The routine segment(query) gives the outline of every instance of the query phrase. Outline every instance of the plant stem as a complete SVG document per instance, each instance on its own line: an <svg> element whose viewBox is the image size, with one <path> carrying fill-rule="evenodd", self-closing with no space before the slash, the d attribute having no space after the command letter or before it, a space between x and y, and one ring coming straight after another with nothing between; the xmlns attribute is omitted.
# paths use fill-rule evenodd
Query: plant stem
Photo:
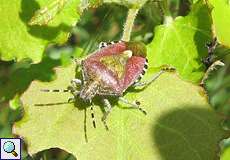
<svg viewBox="0 0 230 160"><path fill-rule="evenodd" d="M130 39L131 34L134 23L134 21L139 10L140 9L136 9L136 8L134 9L129 9L125 24L124 26L123 35L121 40L125 41L129 41Z"/></svg>
<svg viewBox="0 0 230 160"><path fill-rule="evenodd" d="M217 66L224 66L225 64L219 60L216 61L209 67L204 76L200 84L202 87L205 83L205 82L208 78L208 77L212 71L216 69Z"/></svg>
<svg viewBox="0 0 230 160"><path fill-rule="evenodd" d="M157 4L160 11L160 14L163 20L162 23L167 25L171 24L171 23L173 20L173 18L170 12L169 7L170 4L169 4L168 0L164 0L162 1L157 1ZM176 4L179 5L179 3Z"/></svg>

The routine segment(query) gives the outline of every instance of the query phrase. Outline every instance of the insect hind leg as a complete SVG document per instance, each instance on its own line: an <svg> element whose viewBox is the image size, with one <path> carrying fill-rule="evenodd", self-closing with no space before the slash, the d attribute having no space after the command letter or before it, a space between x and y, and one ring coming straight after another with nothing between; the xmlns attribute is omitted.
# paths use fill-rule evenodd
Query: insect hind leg
<svg viewBox="0 0 230 160"><path fill-rule="evenodd" d="M108 116L112 109L112 105L110 103L108 99L103 99L103 102L105 106L105 111L103 115L102 119L101 119L107 131L108 130L109 130L108 126L106 122Z"/></svg>
<svg viewBox="0 0 230 160"><path fill-rule="evenodd" d="M137 109L143 113L143 114L147 115L147 113L144 109L140 107L140 102L139 101L131 102L130 102L126 99L122 97L119 97L119 101L120 101L128 105L132 108Z"/></svg>
<svg viewBox="0 0 230 160"><path fill-rule="evenodd" d="M162 65L160 71L152 76L149 80L141 82L134 83L133 85L134 87L141 86L147 86L149 85L161 76L163 73L168 72L174 72L176 69L173 67L167 65L163 65L163 67Z"/></svg>

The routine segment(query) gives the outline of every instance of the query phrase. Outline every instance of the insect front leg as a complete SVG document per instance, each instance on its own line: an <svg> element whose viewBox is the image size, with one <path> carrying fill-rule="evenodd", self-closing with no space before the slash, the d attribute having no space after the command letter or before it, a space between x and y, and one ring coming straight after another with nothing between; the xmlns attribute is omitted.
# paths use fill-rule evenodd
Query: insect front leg
<svg viewBox="0 0 230 160"><path fill-rule="evenodd" d="M108 130L108 127L106 121L108 116L112 109L112 105L110 103L108 99L103 99L103 102L105 107L105 111L102 118L102 122L104 123L106 130Z"/></svg>
<svg viewBox="0 0 230 160"><path fill-rule="evenodd" d="M80 93L80 91L76 90L75 90L71 91L71 92L73 96L74 97L70 97L68 100L68 103L74 103L76 99L77 95L78 97Z"/></svg>
<svg viewBox="0 0 230 160"><path fill-rule="evenodd" d="M79 79L74 78L74 79L71 80L71 85L77 87L77 86L82 84L82 81Z"/></svg>
<svg viewBox="0 0 230 160"><path fill-rule="evenodd" d="M82 59L76 58L74 58L74 62L75 62L77 66L81 66L82 63Z"/></svg>
<svg viewBox="0 0 230 160"><path fill-rule="evenodd" d="M80 91L78 89L79 86L81 86L82 82L80 79L75 78L71 80L70 85L68 88L70 91L74 96L75 97L79 95L80 93Z"/></svg>
<svg viewBox="0 0 230 160"><path fill-rule="evenodd" d="M132 108L137 109L142 112L142 113L146 115L147 113L144 109L140 107L140 102L139 101L131 102L130 102L126 99L122 97L119 97L119 101L120 101L128 105Z"/></svg>
<svg viewBox="0 0 230 160"><path fill-rule="evenodd" d="M138 82L132 85L135 87L140 86L147 86L153 82L158 78L160 77L160 75L166 72L174 72L176 69L173 67L167 66L169 65L166 65L162 66L160 71L152 76L153 77L149 79L149 80L141 82Z"/></svg>
<svg viewBox="0 0 230 160"><path fill-rule="evenodd" d="M74 97L70 97L68 100L68 103L74 103L75 102L75 98Z"/></svg>

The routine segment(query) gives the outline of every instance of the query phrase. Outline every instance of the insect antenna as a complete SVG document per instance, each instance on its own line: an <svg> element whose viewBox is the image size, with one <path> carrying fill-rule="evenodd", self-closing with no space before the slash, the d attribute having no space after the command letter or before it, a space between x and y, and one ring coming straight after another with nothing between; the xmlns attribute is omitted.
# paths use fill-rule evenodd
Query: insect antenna
<svg viewBox="0 0 230 160"><path fill-rule="evenodd" d="M91 116L93 124L93 127L96 128L96 123L94 114L93 105L93 103L90 108L91 112Z"/></svg>
<svg viewBox="0 0 230 160"><path fill-rule="evenodd" d="M39 91L46 92L60 92L64 93L67 92L71 92L70 89L42 89Z"/></svg>
<svg viewBox="0 0 230 160"><path fill-rule="evenodd" d="M84 111L84 131L85 135L84 133L85 141L88 142L87 129L86 123L87 115L87 108L85 108Z"/></svg>
<svg viewBox="0 0 230 160"><path fill-rule="evenodd" d="M74 101L75 103L74 98L69 98L67 102L59 102L53 103L39 104L34 104L34 106L49 106L60 105L74 103ZM72 90L68 88L69 89L42 89L39 91L44 92L48 92L63 93L72 92Z"/></svg>
<svg viewBox="0 0 230 160"><path fill-rule="evenodd" d="M72 103L74 102L56 102L58 103L53 103L39 104L34 104L34 106L49 106L60 105Z"/></svg>

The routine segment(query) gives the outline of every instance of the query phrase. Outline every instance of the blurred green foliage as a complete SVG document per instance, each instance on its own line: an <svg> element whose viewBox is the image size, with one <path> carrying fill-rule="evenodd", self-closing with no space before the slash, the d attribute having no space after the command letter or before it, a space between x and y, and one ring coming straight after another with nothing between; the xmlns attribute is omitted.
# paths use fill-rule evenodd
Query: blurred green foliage
<svg viewBox="0 0 230 160"><path fill-rule="evenodd" d="M17 100L17 96L23 93L28 87L33 80L48 81L55 79L54 67L62 65L67 66L71 61L71 56L74 56L82 54L87 54L97 48L100 41L105 41L118 40L121 36L127 10L124 6L113 4L105 4L98 8L85 10L76 26L72 29L72 33L67 43L60 46L54 45L50 45L44 54L42 62L34 64L27 60L16 63L13 61L8 62L0 61L0 137L12 137L11 130L13 123L21 118L23 114L23 110ZM210 77L207 81L206 86L207 92L209 96L209 100L213 107L219 114L225 118L224 124L225 129L230 129L228 125L230 118L230 53L229 49L219 46L216 50L215 55L216 55L215 59L219 59L225 63L225 66L212 72ZM163 22L162 13L157 2L148 1L137 16L131 39L148 43L154 38L153 28ZM62 160L63 159L70 160L74 159L74 157L63 151L56 149L47 150L30 157L24 150L23 154L25 159ZM174 17L181 15L183 16L189 13L192 0L173 0L169 2L168 12ZM225 150L227 150L228 146L224 146Z"/></svg>

